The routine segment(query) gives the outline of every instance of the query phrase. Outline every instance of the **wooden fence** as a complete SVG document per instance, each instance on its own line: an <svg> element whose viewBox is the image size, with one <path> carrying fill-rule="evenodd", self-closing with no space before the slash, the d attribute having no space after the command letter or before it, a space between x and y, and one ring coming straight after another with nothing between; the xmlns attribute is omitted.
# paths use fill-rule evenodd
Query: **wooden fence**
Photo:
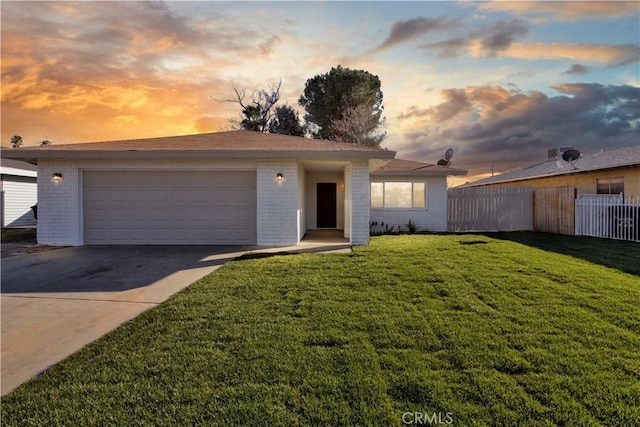
<svg viewBox="0 0 640 427"><path fill-rule="evenodd" d="M533 192L531 187L469 187L467 188L453 188L448 190L448 230L453 232L472 231L532 231L533 220L532 215L532 204Z"/></svg>
<svg viewBox="0 0 640 427"><path fill-rule="evenodd" d="M640 242L640 198L627 198L626 202L621 195L579 195L575 202L576 215L575 234L579 235L608 238Z"/></svg>
<svg viewBox="0 0 640 427"><path fill-rule="evenodd" d="M572 187L550 187L546 188L536 188L534 191L533 201L534 221L534 231L569 235L573 235L575 231L575 204L576 190Z"/></svg>
<svg viewBox="0 0 640 427"><path fill-rule="evenodd" d="M448 189L448 231L454 232L477 231L533 231L570 235L579 235L627 240L640 242L640 197L623 199L621 195L576 195L575 187L553 187L532 189L531 187L468 187Z"/></svg>

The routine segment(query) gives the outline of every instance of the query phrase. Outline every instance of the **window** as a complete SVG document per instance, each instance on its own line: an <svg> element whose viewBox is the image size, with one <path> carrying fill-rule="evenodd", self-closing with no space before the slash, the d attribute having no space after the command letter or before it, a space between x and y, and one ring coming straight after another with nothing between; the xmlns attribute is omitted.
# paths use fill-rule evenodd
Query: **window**
<svg viewBox="0 0 640 427"><path fill-rule="evenodd" d="M398 208L402 209L419 208L426 208L426 182L371 182L371 208Z"/></svg>
<svg viewBox="0 0 640 427"><path fill-rule="evenodd" d="M606 178L602 178L596 179L597 194L617 194L624 193L624 177L608 177Z"/></svg>
<svg viewBox="0 0 640 427"><path fill-rule="evenodd" d="M384 185L382 182L371 182L371 208L380 208L384 207L383 199L384 189L383 191Z"/></svg>

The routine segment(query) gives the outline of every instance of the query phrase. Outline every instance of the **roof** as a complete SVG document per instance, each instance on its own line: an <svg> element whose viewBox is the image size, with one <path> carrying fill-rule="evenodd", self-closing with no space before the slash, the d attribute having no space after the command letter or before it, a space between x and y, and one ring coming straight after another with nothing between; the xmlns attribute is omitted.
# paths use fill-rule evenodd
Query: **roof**
<svg viewBox="0 0 640 427"><path fill-rule="evenodd" d="M26 162L4 158L0 158L0 173L4 175L24 176L29 177L37 177L37 166Z"/></svg>
<svg viewBox="0 0 640 427"><path fill-rule="evenodd" d="M520 169L510 171L497 175L462 185L461 187L469 187L509 182L548 177L569 174L584 173L593 171L610 169L640 165L640 144L589 154L581 155L578 159L571 163L565 161L561 159L552 159Z"/></svg>
<svg viewBox="0 0 640 427"><path fill-rule="evenodd" d="M6 168L20 169L30 171L37 171L37 166L26 162L15 160L4 158L0 158L0 163L1 167Z"/></svg>
<svg viewBox="0 0 640 427"><path fill-rule="evenodd" d="M468 172L465 170L457 169L446 166L435 165L421 162L399 159L393 159L371 174L376 176L387 175L402 175L406 176L435 175L464 175Z"/></svg>
<svg viewBox="0 0 640 427"><path fill-rule="evenodd" d="M367 158L392 159L396 152L384 149L324 140L320 140L284 135L240 130L223 132L152 138L42 146L36 147L25 147L3 150L3 156L15 159L26 159L32 161L39 158L68 158L161 157L218 157L222 158L249 157L290 158L295 157L316 158Z"/></svg>

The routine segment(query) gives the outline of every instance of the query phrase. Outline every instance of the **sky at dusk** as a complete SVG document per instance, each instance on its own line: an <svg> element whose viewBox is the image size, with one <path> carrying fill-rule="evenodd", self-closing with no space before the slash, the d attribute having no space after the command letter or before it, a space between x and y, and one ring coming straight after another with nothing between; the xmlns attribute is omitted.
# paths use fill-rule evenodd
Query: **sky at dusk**
<svg viewBox="0 0 640 427"><path fill-rule="evenodd" d="M1 1L1 145L7 146L13 134L21 135L28 147L46 138L57 144L176 135L229 130L229 119L239 118L239 106L215 100L232 98L231 81L252 91L282 80L281 102L296 106L307 79L340 65L377 74L382 83L388 137L381 145L398 152L397 157L435 163L449 146L455 149L452 166L470 170L465 180L480 178L494 167L496 173L545 160L547 147L575 146L585 153L640 143L640 7L638 1L434 2L21 2Z"/></svg>

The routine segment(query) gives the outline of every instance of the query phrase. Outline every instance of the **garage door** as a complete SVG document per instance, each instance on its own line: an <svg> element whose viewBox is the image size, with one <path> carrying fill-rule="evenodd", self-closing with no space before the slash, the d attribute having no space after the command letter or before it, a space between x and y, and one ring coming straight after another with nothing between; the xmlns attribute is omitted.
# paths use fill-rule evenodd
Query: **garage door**
<svg viewBox="0 0 640 427"><path fill-rule="evenodd" d="M256 171L83 171L83 223L85 244L256 244Z"/></svg>

